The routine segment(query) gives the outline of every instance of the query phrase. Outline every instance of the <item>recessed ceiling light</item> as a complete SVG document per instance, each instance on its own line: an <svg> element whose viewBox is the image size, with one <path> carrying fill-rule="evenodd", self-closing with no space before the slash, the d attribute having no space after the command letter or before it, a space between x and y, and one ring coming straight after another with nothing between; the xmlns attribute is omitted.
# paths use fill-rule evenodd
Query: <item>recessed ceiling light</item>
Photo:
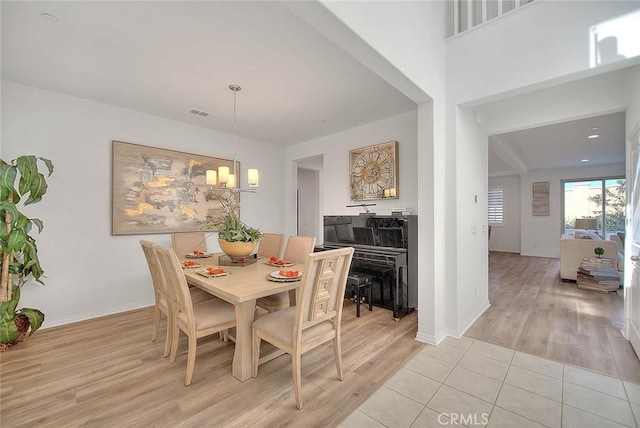
<svg viewBox="0 0 640 428"><path fill-rule="evenodd" d="M599 136L599 134L594 134L596 133L592 134L591 134L587 136L587 138L592 139L598 138Z"/></svg>
<svg viewBox="0 0 640 428"><path fill-rule="evenodd" d="M49 13L43 12L44 13L40 13L40 17L44 20L49 22L58 23L59 21L59 19L54 15Z"/></svg>
<svg viewBox="0 0 640 428"><path fill-rule="evenodd" d="M582 159L581 161L582 163L586 163L589 162L589 159Z"/></svg>
<svg viewBox="0 0 640 428"><path fill-rule="evenodd" d="M591 128L594 132L595 131L599 130L599 126L595 126Z"/></svg>

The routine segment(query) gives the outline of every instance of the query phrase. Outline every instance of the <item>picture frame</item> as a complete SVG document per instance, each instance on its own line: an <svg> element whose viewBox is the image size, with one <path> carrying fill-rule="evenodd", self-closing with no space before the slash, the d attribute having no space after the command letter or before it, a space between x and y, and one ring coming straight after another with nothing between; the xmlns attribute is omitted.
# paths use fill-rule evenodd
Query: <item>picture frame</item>
<svg viewBox="0 0 640 428"><path fill-rule="evenodd" d="M232 160L123 142L113 140L112 145L112 235L119 235L165 233L201 231L205 221L215 220L224 217L225 211L216 196L220 194L220 190L206 184L206 170L225 166L234 169ZM239 201L239 194L234 192L233 197ZM236 161L236 170L240 171L240 164Z"/></svg>
<svg viewBox="0 0 640 428"><path fill-rule="evenodd" d="M391 141L384 143L350 150L349 155L350 194L351 200L356 201L384 199L397 199L399 194L398 171L398 141Z"/></svg>
<svg viewBox="0 0 640 428"><path fill-rule="evenodd" d="M550 182L533 182L532 185L532 216L549 216L550 214L549 192L550 188Z"/></svg>

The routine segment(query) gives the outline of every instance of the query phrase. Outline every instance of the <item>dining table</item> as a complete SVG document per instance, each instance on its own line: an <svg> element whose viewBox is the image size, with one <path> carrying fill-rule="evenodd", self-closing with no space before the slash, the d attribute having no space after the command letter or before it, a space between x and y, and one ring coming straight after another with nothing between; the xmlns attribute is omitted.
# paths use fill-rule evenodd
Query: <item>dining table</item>
<svg viewBox="0 0 640 428"><path fill-rule="evenodd" d="M220 265L220 257L225 255L216 253L209 257L192 260L199 264L200 268L183 269L188 283L232 304L235 308L236 323L235 348L232 366L232 375L241 381L245 381L251 378L252 372L251 366L252 354L252 325L255 315L256 299L283 292L289 292L292 304L295 304L295 289L301 285L300 281L275 282L266 278L271 274L283 270L300 270L301 274L302 265L295 265L282 268L267 263L266 259L258 259L251 263L238 262L237 267L227 263ZM223 269L227 275L207 277L197 272L205 270L209 266Z"/></svg>

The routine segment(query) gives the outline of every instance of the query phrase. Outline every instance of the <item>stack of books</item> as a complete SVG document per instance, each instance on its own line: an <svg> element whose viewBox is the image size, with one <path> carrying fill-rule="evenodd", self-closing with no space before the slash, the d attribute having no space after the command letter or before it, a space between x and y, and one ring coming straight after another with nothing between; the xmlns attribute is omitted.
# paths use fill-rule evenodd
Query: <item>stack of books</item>
<svg viewBox="0 0 640 428"><path fill-rule="evenodd" d="M599 259L593 258L597 260L588 259L583 261L577 272L577 284L578 288L593 291L604 293L617 290L620 286L620 276L617 270L614 266L614 261L611 259Z"/></svg>
<svg viewBox="0 0 640 428"><path fill-rule="evenodd" d="M611 258L601 257L600 258L596 257L592 257L588 258L584 258L582 262L582 266L587 268L591 268L600 267L600 266L614 268L616 267L616 263L615 259Z"/></svg>

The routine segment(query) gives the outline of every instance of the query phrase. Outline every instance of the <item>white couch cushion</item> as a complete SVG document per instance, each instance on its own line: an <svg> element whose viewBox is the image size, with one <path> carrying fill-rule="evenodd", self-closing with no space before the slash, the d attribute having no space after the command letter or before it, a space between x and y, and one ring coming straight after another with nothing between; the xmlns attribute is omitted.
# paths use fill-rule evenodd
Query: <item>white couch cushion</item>
<svg viewBox="0 0 640 428"><path fill-rule="evenodd" d="M577 230L574 233L574 237L577 239L586 239L599 240L603 240L603 239L600 235L595 232L591 231Z"/></svg>
<svg viewBox="0 0 640 428"><path fill-rule="evenodd" d="M576 280L576 275L577 269L584 258L596 257L593 251L595 247L601 247L605 250L604 257L618 259L618 270L621 270L622 267L615 242L606 240L580 239L575 239L568 235L563 235L560 242L560 274L562 279Z"/></svg>
<svg viewBox="0 0 640 428"><path fill-rule="evenodd" d="M620 253L624 253L624 245L620 237L616 234L613 234L609 236L609 240L616 242L618 248L618 252Z"/></svg>

